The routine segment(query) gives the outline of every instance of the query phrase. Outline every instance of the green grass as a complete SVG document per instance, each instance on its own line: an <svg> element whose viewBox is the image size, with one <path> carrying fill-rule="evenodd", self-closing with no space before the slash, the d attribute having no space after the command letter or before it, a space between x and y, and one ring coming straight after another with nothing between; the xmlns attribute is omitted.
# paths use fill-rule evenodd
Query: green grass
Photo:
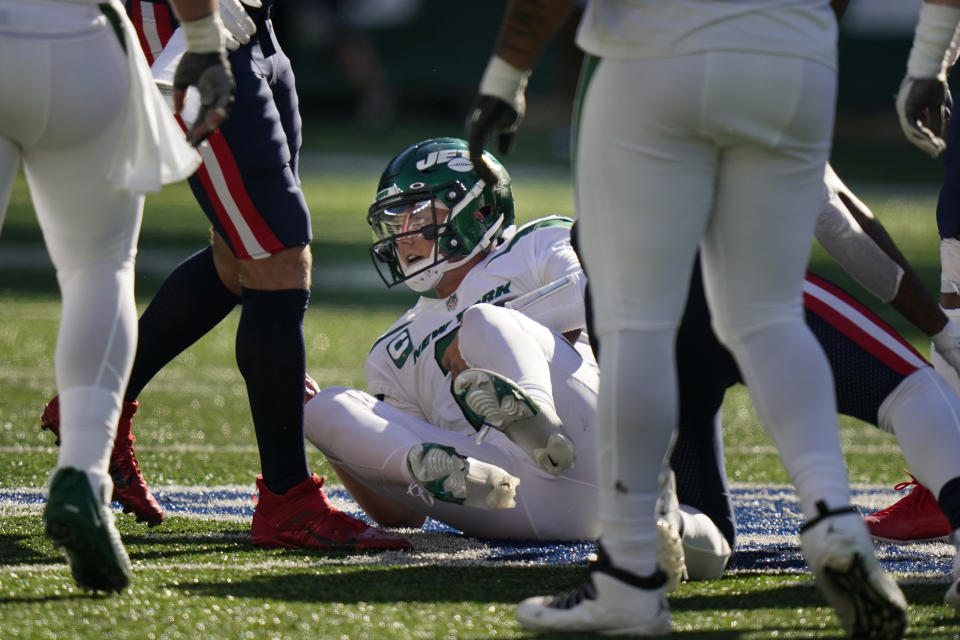
<svg viewBox="0 0 960 640"><path fill-rule="evenodd" d="M571 588L582 570L568 566L446 567L421 559L256 549L250 546L245 522L170 517L160 528L148 529L120 515L120 528L136 568L133 586L119 597L90 596L76 590L60 554L43 537L38 514L0 513L0 638L472 638L533 637L516 627L514 604L525 596ZM154 486L244 484L252 487L259 465L244 387L233 358L236 312L162 371L142 394L136 429L138 454L145 475ZM0 271L0 476L3 487L43 487L56 456L50 435L37 429L41 407L55 392L52 357L60 306L51 269L9 268ZM684 584L670 600L677 636L711 638L842 637L838 625L807 576L734 573L715 583ZM320 384L363 386L362 360L370 343L414 298L406 291L356 292L315 287L305 324L308 369ZM363 220L375 185L371 175L307 175L303 186L313 214L316 272L348 262L366 263L370 236ZM939 276L934 218L935 188L912 188L906 196L886 187L859 193L883 220L933 291ZM729 471L734 482L786 483L786 475L741 388L729 393L724 409ZM203 245L207 226L185 186L177 186L149 199L141 243L144 253L161 248L181 258ZM862 453L865 444L891 449L893 437L851 419L842 420L842 441L858 451L846 456L853 481L888 484L901 480L902 456L886 453ZM944 585L906 581L903 586L911 606L911 637L960 637L960 624L941 603ZM570 190L562 178L520 178L516 187L519 216L525 220L547 213L572 213ZM35 245L42 242L21 180L15 188L0 247ZM814 269L857 292L856 287L816 248ZM138 272L138 303L145 306L164 273ZM927 341L887 310L880 312L927 354ZM334 478L321 455L310 450L311 468ZM881 306L859 294L873 309Z"/></svg>

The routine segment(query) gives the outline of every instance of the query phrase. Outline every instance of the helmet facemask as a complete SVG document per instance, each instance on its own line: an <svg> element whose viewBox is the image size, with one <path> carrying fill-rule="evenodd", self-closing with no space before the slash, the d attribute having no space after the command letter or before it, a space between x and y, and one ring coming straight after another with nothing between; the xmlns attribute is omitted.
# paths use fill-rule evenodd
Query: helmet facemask
<svg viewBox="0 0 960 640"><path fill-rule="evenodd" d="M493 214L492 207L470 212L464 211L484 188L484 183L479 181L468 191L459 183L444 185L435 191L444 195L440 196L428 191L414 191L378 201L370 209L367 220L377 239L370 249L375 267L388 287L403 282L414 291L424 292L433 288L447 271L454 269L490 246L492 239L502 231L503 217L491 225L487 218ZM444 200L455 202L451 210Z"/></svg>
<svg viewBox="0 0 960 640"><path fill-rule="evenodd" d="M422 292L429 290L437 283L445 270L438 268L448 257L441 252L437 240L439 235L445 231L449 210L429 194L416 194L407 194L393 201L384 201L372 206L367 221L373 229L377 240L370 249L374 264L380 276L389 287L403 280L415 291Z"/></svg>

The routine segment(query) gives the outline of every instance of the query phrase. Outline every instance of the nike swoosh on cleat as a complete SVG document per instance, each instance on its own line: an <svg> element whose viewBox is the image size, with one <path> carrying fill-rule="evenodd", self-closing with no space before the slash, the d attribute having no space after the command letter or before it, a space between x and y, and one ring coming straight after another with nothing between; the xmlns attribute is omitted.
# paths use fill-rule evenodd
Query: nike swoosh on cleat
<svg viewBox="0 0 960 640"><path fill-rule="evenodd" d="M356 548L357 544L356 539L352 537L347 541L343 542L337 542L322 536L309 529L305 530L311 538L324 544L331 549L344 548L350 549L351 548Z"/></svg>

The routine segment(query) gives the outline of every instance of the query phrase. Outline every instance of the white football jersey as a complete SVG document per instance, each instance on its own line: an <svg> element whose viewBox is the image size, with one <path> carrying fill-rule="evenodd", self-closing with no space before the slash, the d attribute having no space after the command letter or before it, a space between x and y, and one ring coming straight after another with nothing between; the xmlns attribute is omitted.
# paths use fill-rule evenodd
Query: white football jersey
<svg viewBox="0 0 960 640"><path fill-rule="evenodd" d="M680 56L711 51L733 51L795 56L812 59L836 69L837 22L828 0L653 0L590 0L577 34L577 44L588 53L604 58L625 59L651 59Z"/></svg>
<svg viewBox="0 0 960 640"><path fill-rule="evenodd" d="M570 242L571 219L555 216L535 220L519 228L512 226L505 230L499 242L486 258L469 271L455 292L444 299L422 297L372 347L365 364L368 389L371 394L384 396L390 403L403 411L428 423L455 432L470 434L475 432L450 394L451 376L440 364L443 353L456 334L462 313L473 304L503 302L572 274L579 274L582 269Z"/></svg>

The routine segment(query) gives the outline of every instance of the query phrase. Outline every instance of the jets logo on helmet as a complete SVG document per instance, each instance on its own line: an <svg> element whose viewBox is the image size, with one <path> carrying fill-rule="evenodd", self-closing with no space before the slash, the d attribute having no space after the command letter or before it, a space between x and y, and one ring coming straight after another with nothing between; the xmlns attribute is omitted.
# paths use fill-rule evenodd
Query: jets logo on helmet
<svg viewBox="0 0 960 640"><path fill-rule="evenodd" d="M369 209L367 220L374 232L375 241L370 250L374 265L388 287L403 282L413 290L423 292L435 286L445 272L488 249L514 221L514 206L509 174L491 154L485 153L486 164L498 177L497 185L487 185L477 174L471 161L467 141L455 138L435 138L412 145L393 158L381 176L374 204ZM430 251L425 250L423 240L430 241ZM410 249L415 240L419 248Z"/></svg>

